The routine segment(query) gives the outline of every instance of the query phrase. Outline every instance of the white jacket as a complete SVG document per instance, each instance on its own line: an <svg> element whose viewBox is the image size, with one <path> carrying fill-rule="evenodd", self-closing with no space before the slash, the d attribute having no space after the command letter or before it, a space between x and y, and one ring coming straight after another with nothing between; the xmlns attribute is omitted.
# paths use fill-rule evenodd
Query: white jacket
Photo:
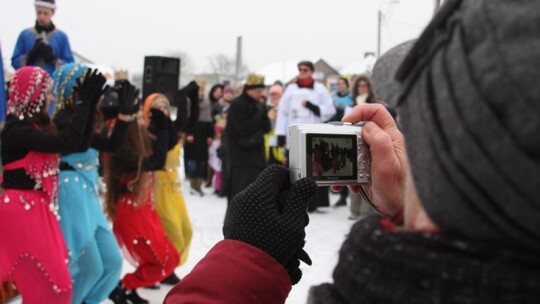
<svg viewBox="0 0 540 304"><path fill-rule="evenodd" d="M299 88L297 84L290 84L285 91L280 101L275 130L278 136L285 135L288 137L288 126L295 123L322 123L327 121L332 118L336 111L332 99L325 86L315 81L313 89L307 88ZM306 100L320 108L320 117L316 115L307 108L302 106L302 102Z"/></svg>

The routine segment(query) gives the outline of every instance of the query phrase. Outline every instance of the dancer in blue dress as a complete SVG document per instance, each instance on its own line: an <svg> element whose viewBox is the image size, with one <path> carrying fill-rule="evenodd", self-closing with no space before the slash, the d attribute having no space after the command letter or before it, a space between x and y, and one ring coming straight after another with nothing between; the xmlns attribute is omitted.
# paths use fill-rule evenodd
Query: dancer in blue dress
<svg viewBox="0 0 540 304"><path fill-rule="evenodd" d="M99 151L113 152L119 147L126 132L135 96L135 89L130 83L124 83L119 91L120 113L110 136L95 133L96 129L95 122L96 113L91 113L84 135L85 141L75 153L62 156L60 169L59 206L61 228L70 254L69 268L73 281L73 303L99 303L107 298L109 294L115 287L119 279L122 265L122 259L118 245L104 216L98 195L98 181ZM87 67L77 64L66 64L55 71L55 82L54 92L57 103L54 121L58 129L62 129L65 124L71 120L73 111L73 89L78 81L85 73Z"/></svg>

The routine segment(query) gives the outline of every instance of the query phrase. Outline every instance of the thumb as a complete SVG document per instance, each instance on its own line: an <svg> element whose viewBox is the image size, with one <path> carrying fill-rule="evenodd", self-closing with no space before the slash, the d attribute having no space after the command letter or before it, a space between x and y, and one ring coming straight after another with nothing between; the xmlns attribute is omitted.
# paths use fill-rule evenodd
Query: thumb
<svg viewBox="0 0 540 304"><path fill-rule="evenodd" d="M312 265L312 261L310 257L307 252L303 249L302 249L296 253L296 257L301 261L302 261L306 264L310 266Z"/></svg>
<svg viewBox="0 0 540 304"><path fill-rule="evenodd" d="M314 180L310 178L303 178L293 184L285 200L283 208L283 213L294 215L303 213L306 211L308 202L316 193L317 189L317 186Z"/></svg>

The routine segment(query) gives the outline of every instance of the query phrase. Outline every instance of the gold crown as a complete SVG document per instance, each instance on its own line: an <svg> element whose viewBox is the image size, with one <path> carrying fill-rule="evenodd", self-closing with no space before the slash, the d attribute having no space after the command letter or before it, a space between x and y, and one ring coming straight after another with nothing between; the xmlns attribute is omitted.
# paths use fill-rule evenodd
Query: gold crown
<svg viewBox="0 0 540 304"><path fill-rule="evenodd" d="M196 84L199 86L204 86L206 82L204 78L200 77L196 77L195 80Z"/></svg>
<svg viewBox="0 0 540 304"><path fill-rule="evenodd" d="M117 70L114 72L114 76L115 80L128 80L129 78L128 71L126 70Z"/></svg>
<svg viewBox="0 0 540 304"><path fill-rule="evenodd" d="M261 75L255 74L249 74L247 77L247 79L245 85L248 86L260 86L260 85L264 86L265 77Z"/></svg>

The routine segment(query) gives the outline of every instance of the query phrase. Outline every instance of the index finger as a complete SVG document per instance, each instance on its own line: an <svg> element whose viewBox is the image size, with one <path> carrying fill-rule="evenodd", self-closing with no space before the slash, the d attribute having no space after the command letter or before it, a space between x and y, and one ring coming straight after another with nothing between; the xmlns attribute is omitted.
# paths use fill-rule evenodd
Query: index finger
<svg viewBox="0 0 540 304"><path fill-rule="evenodd" d="M370 121L375 123L382 129L389 133L393 139L401 136L401 133L397 127L396 123L394 119L385 107L381 104L363 104L357 106L353 108L352 112L347 115L343 117L342 121L345 122L357 123L361 121Z"/></svg>

